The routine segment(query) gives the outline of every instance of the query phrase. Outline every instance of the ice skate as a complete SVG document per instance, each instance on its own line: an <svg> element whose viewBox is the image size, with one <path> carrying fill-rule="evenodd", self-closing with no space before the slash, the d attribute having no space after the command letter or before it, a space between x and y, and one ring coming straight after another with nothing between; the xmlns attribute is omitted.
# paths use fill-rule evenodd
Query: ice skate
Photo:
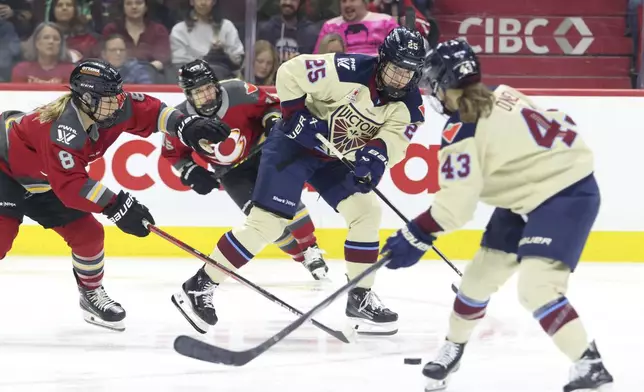
<svg viewBox="0 0 644 392"><path fill-rule="evenodd" d="M396 334L398 330L397 326L398 314L385 307L375 293L370 289L356 287L349 292L346 310L346 316L359 327L357 328L358 334L367 335L392 335Z"/></svg>
<svg viewBox="0 0 644 392"><path fill-rule="evenodd" d="M90 289L81 285L78 277L74 271L80 294L80 299L79 303L82 310L84 320L88 323L118 331L125 331L124 319L127 314L120 304L111 299L107 294L103 286L100 286L94 289Z"/></svg>
<svg viewBox="0 0 644 392"><path fill-rule="evenodd" d="M446 340L439 353L436 359L426 364L423 369L423 375L429 379L428 383L425 388L425 392L438 391L446 389L450 376L460 368L460 361L464 352L465 344L454 343Z"/></svg>
<svg viewBox="0 0 644 392"><path fill-rule="evenodd" d="M215 289L218 285L210 279L203 266L196 274L185 282L182 286L182 290L172 296L172 301L177 308L191 325L199 332L203 334L207 333L210 326L214 326L218 320L212 299Z"/></svg>
<svg viewBox="0 0 644 392"><path fill-rule="evenodd" d="M601 357L593 341L580 359L573 364L570 373L570 382L562 388L564 392L574 392L607 391L611 388L613 381L613 377L605 368Z"/></svg>
<svg viewBox="0 0 644 392"><path fill-rule="evenodd" d="M328 271L328 267L325 262L325 261L321 255L325 252L319 248L317 244L315 244L303 251L304 260L302 261L302 265L309 271L315 280L320 280L326 278Z"/></svg>

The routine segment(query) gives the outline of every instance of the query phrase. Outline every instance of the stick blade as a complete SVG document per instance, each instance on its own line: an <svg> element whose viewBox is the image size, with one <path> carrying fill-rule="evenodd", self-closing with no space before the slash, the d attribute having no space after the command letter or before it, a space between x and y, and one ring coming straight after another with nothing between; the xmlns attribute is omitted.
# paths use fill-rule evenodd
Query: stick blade
<svg viewBox="0 0 644 392"><path fill-rule="evenodd" d="M251 358L247 359L243 352L235 352L216 346L211 345L200 340L190 337L191 336L179 335L174 342L174 347L175 351L182 355L192 358L212 363L216 363L231 366L242 366L249 362Z"/></svg>

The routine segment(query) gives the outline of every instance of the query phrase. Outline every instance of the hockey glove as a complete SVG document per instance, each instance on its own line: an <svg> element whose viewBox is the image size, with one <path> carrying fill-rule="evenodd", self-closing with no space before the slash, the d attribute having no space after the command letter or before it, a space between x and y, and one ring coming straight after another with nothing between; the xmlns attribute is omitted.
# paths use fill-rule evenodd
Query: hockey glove
<svg viewBox="0 0 644 392"><path fill-rule="evenodd" d="M208 170L200 166L193 162L191 162L183 166L180 178L182 184L191 188L199 194L204 195L209 194L214 189L219 187L219 182L214 178L214 174Z"/></svg>
<svg viewBox="0 0 644 392"><path fill-rule="evenodd" d="M177 128L177 135L183 144L191 148L201 154L213 154L210 144L215 144L227 139L230 133L230 128L216 117L209 119L195 115L183 118Z"/></svg>
<svg viewBox="0 0 644 392"><path fill-rule="evenodd" d="M316 134L321 134L326 138L328 138L329 130L327 122L314 116L307 110L303 110L295 113L292 117L287 120L282 122L282 130L287 137L295 141L306 148L313 149L321 146L321 142L316 138Z"/></svg>
<svg viewBox="0 0 644 392"><path fill-rule="evenodd" d="M149 229L142 224L144 219L152 224L156 224L147 207L139 203L132 195L121 190L114 203L104 209L103 214L121 230L126 233L139 237L146 237L149 233Z"/></svg>
<svg viewBox="0 0 644 392"><path fill-rule="evenodd" d="M354 172L353 175L356 186L361 193L367 193L377 186L383 176L388 160L386 145L380 140L376 139L369 142L359 150L357 150L355 155L356 159Z"/></svg>
<svg viewBox="0 0 644 392"><path fill-rule="evenodd" d="M386 266L391 269L397 269L403 267L409 267L417 263L420 259L431 248L433 241L437 238L429 234L425 233L420 229L416 223L412 221L406 226L399 230L390 237L387 240L380 253L386 257L390 257L391 261Z"/></svg>

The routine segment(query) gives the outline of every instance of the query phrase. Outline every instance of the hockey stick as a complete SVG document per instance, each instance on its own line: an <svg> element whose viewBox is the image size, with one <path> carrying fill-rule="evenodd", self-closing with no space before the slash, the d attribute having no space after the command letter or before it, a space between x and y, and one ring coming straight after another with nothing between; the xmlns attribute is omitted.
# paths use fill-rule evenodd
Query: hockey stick
<svg viewBox="0 0 644 392"><path fill-rule="evenodd" d="M220 270L232 278L262 295L266 298L282 307L292 313L302 317L303 313L262 288L251 282L242 276L222 265L217 262L196 249L188 245L148 222L144 221L144 225L152 232L176 246L212 266ZM351 343L343 332L334 330L315 320L311 319L311 323L315 326L339 340L345 343Z"/></svg>
<svg viewBox="0 0 644 392"><path fill-rule="evenodd" d="M316 134L316 138L320 141L339 159L352 171L355 169L354 164L345 157L343 153L338 150L334 145L321 134ZM406 225L410 223L409 219L392 204L385 195L380 192L375 186L372 191L403 220ZM446 263L462 278L462 272L441 252L432 244L432 250ZM452 284L452 289L454 293L458 293L458 289L455 284Z"/></svg>
<svg viewBox="0 0 644 392"><path fill-rule="evenodd" d="M310 310L276 334L256 347L243 351L233 351L206 343L200 340L187 336L180 336L175 339L174 347L177 352L185 356L213 363L218 363L231 366L243 366L268 350L273 346L278 343L309 320L315 315L327 307L341 295L353 288L360 280L384 266L391 260L385 256L358 275Z"/></svg>
<svg viewBox="0 0 644 392"><path fill-rule="evenodd" d="M261 151L265 142L261 142L251 148L246 156L241 160L226 169L219 172L214 172L213 177L218 181L230 172L243 164L252 158Z"/></svg>

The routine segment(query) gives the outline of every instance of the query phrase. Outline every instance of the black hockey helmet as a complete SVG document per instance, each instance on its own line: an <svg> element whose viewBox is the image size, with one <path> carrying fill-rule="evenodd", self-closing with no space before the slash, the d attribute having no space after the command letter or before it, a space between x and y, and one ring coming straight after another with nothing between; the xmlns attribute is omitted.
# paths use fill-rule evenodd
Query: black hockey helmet
<svg viewBox="0 0 644 392"><path fill-rule="evenodd" d="M454 39L438 44L435 48L430 50L426 56L422 79L421 83L421 87L425 87L430 89L431 95L435 97L439 89L460 89L481 81L481 69L479 61L471 46L463 39Z"/></svg>
<svg viewBox="0 0 644 392"><path fill-rule="evenodd" d="M125 99L125 94L123 90L123 82L120 73L112 66L108 63L98 59L87 59L79 63L72 72L70 78L70 87L73 101L76 106L85 113L96 123L99 128L109 128L115 124L122 110ZM101 102L103 97L116 97L116 100L107 107ZM99 118L102 108L110 113L105 117Z"/></svg>
<svg viewBox="0 0 644 392"><path fill-rule="evenodd" d="M222 104L222 98L220 84L214 72L207 62L201 59L197 59L182 66L178 72L178 83L184 92L187 100L194 108L197 113L202 116L210 117L217 113ZM196 103L193 90L209 84L213 84L216 91L214 98L205 100L205 102Z"/></svg>
<svg viewBox="0 0 644 392"><path fill-rule="evenodd" d="M378 88L383 91L392 99L399 99L405 96L409 92L417 88L421 77L424 58L426 53L424 40L419 32L410 30L404 27L397 27L388 34L379 48L379 55L377 75ZM388 63L413 72L411 78L405 85L400 87L391 85L390 83L401 77L387 67Z"/></svg>

